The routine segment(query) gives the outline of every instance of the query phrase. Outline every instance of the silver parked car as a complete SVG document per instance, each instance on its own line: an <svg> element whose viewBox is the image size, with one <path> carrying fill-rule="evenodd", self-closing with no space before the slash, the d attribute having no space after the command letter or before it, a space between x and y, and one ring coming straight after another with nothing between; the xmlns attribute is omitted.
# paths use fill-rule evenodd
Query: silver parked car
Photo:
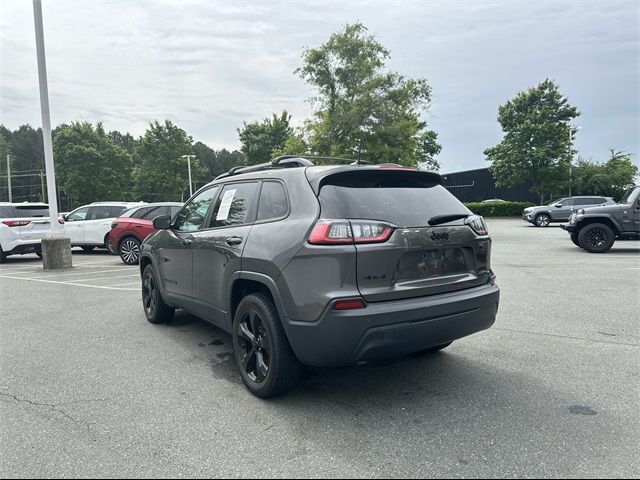
<svg viewBox="0 0 640 480"><path fill-rule="evenodd" d="M545 206L537 206L525 208L523 212L522 219L539 227L546 227L553 222L563 222L568 221L574 209L591 207L595 206L616 204L612 197L592 196L576 196L574 197L566 197L559 200L556 200Z"/></svg>

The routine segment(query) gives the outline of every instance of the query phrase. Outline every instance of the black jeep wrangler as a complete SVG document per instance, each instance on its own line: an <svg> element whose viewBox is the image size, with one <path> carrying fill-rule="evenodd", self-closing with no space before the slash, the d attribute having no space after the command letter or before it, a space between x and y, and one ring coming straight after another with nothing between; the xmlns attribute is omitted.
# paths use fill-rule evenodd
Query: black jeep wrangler
<svg viewBox="0 0 640 480"><path fill-rule="evenodd" d="M576 245L591 253L602 253L608 251L613 245L615 240L640 240L640 186L636 186L628 191L619 204L587 208L577 210L571 215L568 225L561 225L562 228L569 232L572 241Z"/></svg>

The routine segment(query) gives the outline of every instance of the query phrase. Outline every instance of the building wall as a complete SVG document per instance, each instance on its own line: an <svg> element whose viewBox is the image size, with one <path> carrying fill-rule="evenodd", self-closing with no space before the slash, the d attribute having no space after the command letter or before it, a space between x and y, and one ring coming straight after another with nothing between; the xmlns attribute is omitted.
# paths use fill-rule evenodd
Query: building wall
<svg viewBox="0 0 640 480"><path fill-rule="evenodd" d="M444 181L444 186L461 201L466 202L478 202L488 199L496 198L508 201L528 201L535 204L539 203L538 196L529 190L532 184L531 182L527 182L510 187L496 187L495 180L493 176L488 168L484 168L446 174L442 174Z"/></svg>

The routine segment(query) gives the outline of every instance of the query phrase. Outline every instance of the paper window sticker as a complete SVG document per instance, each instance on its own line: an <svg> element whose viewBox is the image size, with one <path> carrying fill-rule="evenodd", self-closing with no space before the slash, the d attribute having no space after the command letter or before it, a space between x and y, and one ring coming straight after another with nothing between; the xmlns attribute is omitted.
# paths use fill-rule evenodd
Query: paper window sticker
<svg viewBox="0 0 640 480"><path fill-rule="evenodd" d="M231 206L235 196L237 189L233 189L225 192L222 199L219 210L216 217L216 221L226 221L229 215Z"/></svg>

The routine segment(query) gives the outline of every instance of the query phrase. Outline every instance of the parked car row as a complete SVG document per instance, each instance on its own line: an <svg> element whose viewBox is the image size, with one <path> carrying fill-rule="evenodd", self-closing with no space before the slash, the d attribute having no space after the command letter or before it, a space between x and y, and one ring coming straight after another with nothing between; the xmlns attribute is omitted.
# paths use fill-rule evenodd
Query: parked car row
<svg viewBox="0 0 640 480"><path fill-rule="evenodd" d="M154 231L152 221L156 216L175 215L183 204L172 202L154 203L136 202L96 202L89 205L82 206L68 213L62 213L58 221L64 225L64 232L71 240L72 247L80 247L87 253L96 248L108 248L111 253L119 254L125 264L135 264L138 260L140 244L148 235ZM43 203L0 203L0 263L4 263L8 255L35 253L41 257L41 240L50 230L48 205Z"/></svg>
<svg viewBox="0 0 640 480"><path fill-rule="evenodd" d="M533 224L538 227L547 227L553 222L567 222L575 208L584 208L599 205L611 205L616 204L612 197L592 196L577 196L563 198L552 202L545 206L535 206L525 208L522 215L523 220Z"/></svg>

